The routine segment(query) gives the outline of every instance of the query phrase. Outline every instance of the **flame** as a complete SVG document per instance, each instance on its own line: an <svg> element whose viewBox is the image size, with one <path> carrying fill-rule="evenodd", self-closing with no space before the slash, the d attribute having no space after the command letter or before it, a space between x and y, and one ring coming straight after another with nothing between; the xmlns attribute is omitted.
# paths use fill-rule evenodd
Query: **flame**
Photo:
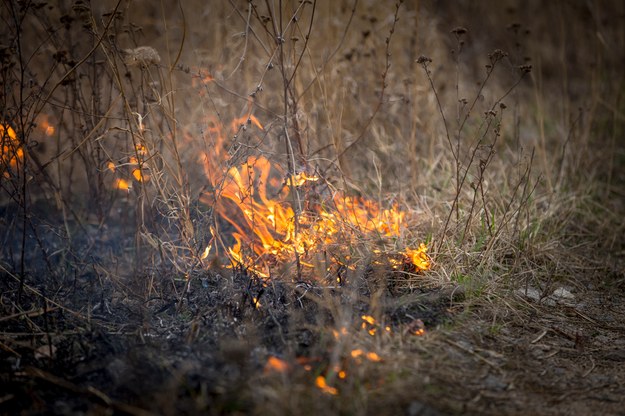
<svg viewBox="0 0 625 416"><path fill-rule="evenodd" d="M416 249L405 248L405 253L409 260L416 266L418 270L428 270L430 267L430 261L427 255L427 248L424 243L420 243L419 247Z"/></svg>
<svg viewBox="0 0 625 416"><path fill-rule="evenodd" d="M262 130L264 129L262 125L258 119L251 113L239 118L234 119L231 124L232 131L236 131L240 128L245 129L247 125L252 124Z"/></svg>
<svg viewBox="0 0 625 416"><path fill-rule="evenodd" d="M118 178L115 182L115 188L118 189L126 191L129 191L130 187L129 182L122 178Z"/></svg>
<svg viewBox="0 0 625 416"><path fill-rule="evenodd" d="M0 141L1 145L0 162L0 170L5 178L10 178L12 173L17 171L19 166L24 158L24 152L16 133L11 126L0 124Z"/></svg>
<svg viewBox="0 0 625 416"><path fill-rule="evenodd" d="M399 237L405 214L396 207L382 210L376 202L360 198L355 198L336 193L331 199L315 204L310 203L297 216L288 200L291 187L304 188L320 179L302 172L292 176L285 182L289 185L277 190L279 197L269 197L271 179L281 171L262 156L252 157L241 165L230 167L221 181L215 173L207 174L217 186L221 182L220 200L217 205L218 214L233 226L235 243L227 250L234 264L242 266L265 278L271 275L271 264L291 262L297 254L302 265L312 268L314 259L310 249L321 250L331 247L342 247L357 235L373 234L385 237ZM429 268L426 248L423 244L419 249L405 252L416 261L415 265L420 271ZM204 156L205 171L210 172L209 155ZM215 199L206 194L200 199L207 204Z"/></svg>
<svg viewBox="0 0 625 416"><path fill-rule="evenodd" d="M200 259L203 260L207 258L212 247L212 246L210 243L205 249L203 253L201 254Z"/></svg>
<svg viewBox="0 0 625 416"><path fill-rule="evenodd" d="M320 177L305 170L288 174L263 156L250 156L235 163L230 159L233 152L219 120L208 120L207 141L211 146L211 152L205 152L199 157L212 191L203 193L199 201L214 207L216 215L230 224L232 242L218 240L224 247L233 267L240 267L259 277L267 279L278 270L285 274L290 274L290 267L299 266L298 270L308 278L319 278L317 271L324 270L327 277L342 285L342 270L356 268L349 252L350 242L372 237L389 247L401 237L406 215L398 206L384 208L376 201L329 191L329 187ZM235 144L240 130L251 124L263 131L263 125L253 113L253 101L248 99L248 107L244 116L233 120L228 127ZM426 270L430 267L424 244L417 249L406 248L402 254L405 262L411 262L419 270ZM328 257L332 262L334 269L328 265Z"/></svg>

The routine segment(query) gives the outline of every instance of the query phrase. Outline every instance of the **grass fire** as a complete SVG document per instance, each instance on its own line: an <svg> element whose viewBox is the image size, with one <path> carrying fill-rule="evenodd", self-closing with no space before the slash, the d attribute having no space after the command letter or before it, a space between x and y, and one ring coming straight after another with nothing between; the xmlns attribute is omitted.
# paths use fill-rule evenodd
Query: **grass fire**
<svg viewBox="0 0 625 416"><path fill-rule="evenodd" d="M624 389L625 248L622 242L625 186L623 63L625 49L624 7L616 2L502 2L232 0L225 2L162 0L158 2L59 0L53 2L5 0L0 9L0 414L276 414L420 415L621 414Z"/></svg>

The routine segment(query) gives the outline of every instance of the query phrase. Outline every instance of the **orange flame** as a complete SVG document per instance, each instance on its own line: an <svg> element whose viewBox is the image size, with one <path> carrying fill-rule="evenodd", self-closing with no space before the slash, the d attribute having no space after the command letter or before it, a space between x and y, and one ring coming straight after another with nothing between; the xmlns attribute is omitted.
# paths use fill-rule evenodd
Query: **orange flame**
<svg viewBox="0 0 625 416"><path fill-rule="evenodd" d="M1 145L0 162L0 170L5 178L10 178L12 173L16 172L24 157L24 152L16 133L11 126L0 124L0 141Z"/></svg>
<svg viewBox="0 0 625 416"><path fill-rule="evenodd" d="M124 179L120 178L117 178L115 184L115 188L118 189L126 191L129 191L130 187L129 183Z"/></svg>
<svg viewBox="0 0 625 416"><path fill-rule="evenodd" d="M231 236L235 240L224 247L233 265L242 267L262 278L269 278L276 266L294 264L297 257L300 270L309 276L317 270L331 271L327 266L320 266L322 260L327 262L328 252L338 268L354 268L345 249L349 242L361 236L371 235L387 241L400 237L406 214L396 206L387 209L380 206L377 202L363 198L347 196L339 192L323 196L314 187L321 186L327 189L327 184L317 185L321 182L319 177L304 171L286 174L276 165L263 156L250 156L240 164L231 164L226 168L220 168L229 159L231 151L224 151L226 141L218 122L211 122L207 132L214 150L201 156L205 173L214 191L204 193L199 200L215 207L215 212L232 226ZM403 254L406 260L413 263L418 270L426 270L430 267L424 244L417 249L407 249ZM252 106L250 101L246 115L232 121L230 128L235 140L241 126L253 125L263 130L263 125L252 113ZM332 276L340 285L341 277Z"/></svg>

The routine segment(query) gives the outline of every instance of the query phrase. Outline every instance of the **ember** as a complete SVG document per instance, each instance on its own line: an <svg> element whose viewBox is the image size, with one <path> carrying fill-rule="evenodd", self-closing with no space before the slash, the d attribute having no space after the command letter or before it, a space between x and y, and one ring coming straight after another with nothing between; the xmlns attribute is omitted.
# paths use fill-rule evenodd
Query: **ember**
<svg viewBox="0 0 625 416"><path fill-rule="evenodd" d="M265 366L264 371L265 374L273 372L282 373L286 372L290 369L288 363L274 356L270 356Z"/></svg>
<svg viewBox="0 0 625 416"><path fill-rule="evenodd" d="M326 382L326 379L322 376L318 376L316 379L316 386L322 390L324 392L332 395L336 395L338 394L338 390L334 387L328 386Z"/></svg>

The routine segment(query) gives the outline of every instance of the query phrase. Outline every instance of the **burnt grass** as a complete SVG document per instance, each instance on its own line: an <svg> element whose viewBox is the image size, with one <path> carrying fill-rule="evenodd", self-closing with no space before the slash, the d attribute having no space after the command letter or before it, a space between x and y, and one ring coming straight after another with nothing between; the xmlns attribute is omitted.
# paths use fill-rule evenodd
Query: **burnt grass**
<svg viewBox="0 0 625 416"><path fill-rule="evenodd" d="M2 213L6 223L15 224L16 236L3 245L3 259L13 259L13 270L19 269L22 245L21 234L25 232L24 255L27 272L22 276L3 267L1 274L0 329L2 356L0 363L0 411L4 414L86 414L116 412L134 414L252 413L256 407L251 391L267 374L266 365L268 357L295 358L312 363L312 369L299 369L309 389L314 390L314 376L326 371L331 341L326 336L337 324L323 300L329 298L351 311L358 323L361 315L370 314L373 291L383 303L380 312L390 329L409 328L415 321L429 329L448 322L452 315L450 305L463 299L464 291L424 288L404 292L389 278L381 282L384 266L368 266L348 285L345 271L336 271L345 280L327 284L299 281L270 280L266 283L243 268L227 268L215 262L211 268L194 272L187 281L170 269L154 267L149 272L133 273L134 235L125 233L123 225L101 226L70 224L71 239L57 219L61 216L51 206L32 207L25 231L17 223L21 214L16 207L6 207ZM144 295L148 281L153 286L150 297Z"/></svg>
<svg viewBox="0 0 625 416"><path fill-rule="evenodd" d="M28 271L23 281L20 275L3 268L1 283L1 310L0 410L1 414L207 414L290 413L294 410L258 396L257 388L285 384L284 376L266 369L269 357L278 357L293 365L288 375L294 393L311 398L298 400L305 406L319 399L315 406L303 409L304 415L326 409L332 413L439 414L516 414L526 412L546 414L582 414L598 407L603 414L619 414L625 391L623 325L625 293L622 270L616 267L578 291L585 301L573 306L520 300L520 306L497 327L489 324L503 309L483 304L462 285L440 288L401 288L382 266L370 266L351 275L342 274L343 284L271 280L266 284L242 268L227 268L215 262L211 268L194 272L187 282L170 269L155 267L139 273L132 271L133 239L121 226L75 229L70 243L61 224L45 219L55 212L48 207L29 216L24 254ZM377 370L407 379L397 383L388 378L388 391L377 387L362 387L368 392L366 409L320 391L315 385L315 376L328 373L333 343L330 329L339 327L327 299L353 315L357 332L360 315L375 313L402 339L403 350L386 357ZM418 372L395 372L393 362L407 354L420 363ZM20 259L21 229L19 234L3 246L4 259ZM427 329L426 337L405 336L416 321ZM17 221L19 213L7 209L2 213L6 221ZM113 280L103 270L129 270ZM154 285L150 296L144 296L147 281Z"/></svg>

